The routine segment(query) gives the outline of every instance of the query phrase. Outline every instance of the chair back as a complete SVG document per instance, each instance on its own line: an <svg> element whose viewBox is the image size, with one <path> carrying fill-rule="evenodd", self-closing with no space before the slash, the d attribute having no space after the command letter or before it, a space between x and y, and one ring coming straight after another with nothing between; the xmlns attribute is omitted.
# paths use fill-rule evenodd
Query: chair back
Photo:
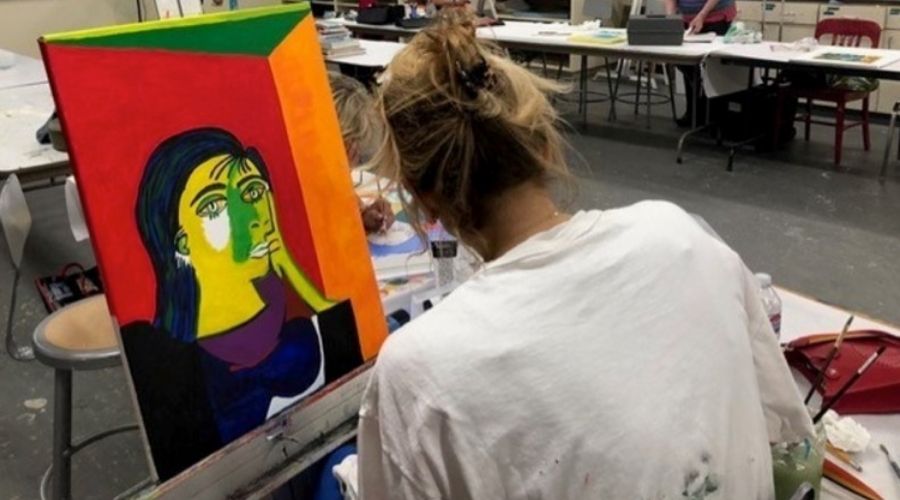
<svg viewBox="0 0 900 500"><path fill-rule="evenodd" d="M32 218L20 183L15 174L9 176L0 190L0 223L6 240L13 265L16 269L20 268L26 241L32 225Z"/></svg>
<svg viewBox="0 0 900 500"><path fill-rule="evenodd" d="M873 21L860 19L844 18L830 18L819 21L816 26L815 37L820 43L824 43L823 38L830 37L830 46L860 47L864 38L869 40L869 47L878 48L880 41L881 27Z"/></svg>

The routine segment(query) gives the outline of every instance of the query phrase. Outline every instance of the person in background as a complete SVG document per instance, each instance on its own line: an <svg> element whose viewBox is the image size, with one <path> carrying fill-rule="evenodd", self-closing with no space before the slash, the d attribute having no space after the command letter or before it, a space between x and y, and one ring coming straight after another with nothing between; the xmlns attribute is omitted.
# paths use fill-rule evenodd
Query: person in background
<svg viewBox="0 0 900 500"><path fill-rule="evenodd" d="M475 37L470 19L441 15L436 24L415 36L390 64L378 99L386 121L386 138L374 161L412 193L408 212L438 221L483 258L482 268L441 302L393 334L382 347L361 403L359 431L360 499L625 499L688 498L769 499L774 495L770 442L799 441L813 435L812 425L762 305L758 283L735 252L702 229L689 214L669 202L649 201L618 209L566 212L550 194L556 183L569 178L558 116L547 95L561 89L509 60Z"/></svg>
<svg viewBox="0 0 900 500"><path fill-rule="evenodd" d="M664 0L666 13L670 15L681 14L688 34L699 34L711 32L721 36L726 34L737 14L735 0ZM687 107L686 114L676 120L679 126L686 127L691 125L692 108L694 97L695 76L698 69L694 66L678 66L679 70L683 73L685 82L685 91ZM698 118L698 123L702 125L705 121L707 100L701 93L701 97L697 104Z"/></svg>
<svg viewBox="0 0 900 500"><path fill-rule="evenodd" d="M382 137L380 119L376 111L372 97L367 90L358 80L338 73L330 72L329 77L333 97L341 128L343 141L348 159L351 168L356 168L368 162ZM380 197L366 205L358 198L361 214L366 232L371 233L389 229L394 221L394 214L388 201Z"/></svg>

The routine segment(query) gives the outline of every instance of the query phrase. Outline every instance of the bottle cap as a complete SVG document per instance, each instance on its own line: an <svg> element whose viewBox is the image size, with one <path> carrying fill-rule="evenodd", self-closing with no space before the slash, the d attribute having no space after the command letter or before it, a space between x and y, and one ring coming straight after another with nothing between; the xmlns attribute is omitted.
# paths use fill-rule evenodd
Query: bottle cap
<svg viewBox="0 0 900 500"><path fill-rule="evenodd" d="M772 279L770 274L764 273L756 273L755 276L758 281L760 286L764 288L772 286Z"/></svg>

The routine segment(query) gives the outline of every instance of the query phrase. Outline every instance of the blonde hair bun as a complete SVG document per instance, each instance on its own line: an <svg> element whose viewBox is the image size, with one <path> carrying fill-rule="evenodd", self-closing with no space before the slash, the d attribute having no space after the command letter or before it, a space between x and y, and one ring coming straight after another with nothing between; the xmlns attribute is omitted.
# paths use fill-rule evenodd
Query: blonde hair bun
<svg viewBox="0 0 900 500"><path fill-rule="evenodd" d="M564 143L558 130L559 118L547 96L564 90L559 84L539 77L512 62L496 46L477 39L473 18L457 9L445 9L433 25L419 33L392 60L378 96L378 103L386 123L385 139L375 161L379 169L402 182L413 193L411 216L415 216L424 210L417 202L426 197L446 228L458 236L469 237L477 234L485 215L485 208L492 198L525 182L545 183L553 178L569 176L564 159Z"/></svg>

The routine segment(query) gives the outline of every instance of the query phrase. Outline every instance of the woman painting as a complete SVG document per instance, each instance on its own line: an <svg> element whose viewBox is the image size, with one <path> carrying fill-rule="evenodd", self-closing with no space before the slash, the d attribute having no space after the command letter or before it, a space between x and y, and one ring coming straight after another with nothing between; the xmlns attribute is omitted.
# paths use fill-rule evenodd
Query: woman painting
<svg viewBox="0 0 900 500"><path fill-rule="evenodd" d="M167 478L264 422L271 415L362 363L350 302L338 303L326 297L295 263L281 236L271 184L264 160L254 148L245 149L233 135L220 129L205 128L183 132L163 142L150 156L140 186L136 215L142 240L152 262L156 279L156 312L152 323L133 323L123 328L123 341L155 463L162 478Z"/></svg>
<svg viewBox="0 0 900 500"><path fill-rule="evenodd" d="M619 208L568 213L553 200L554 182L569 176L557 113L548 97L559 87L518 66L475 37L472 23L445 18L418 34L391 61L378 101L387 123L385 142L375 164L405 186L417 211L437 220L482 256L484 267L434 307L392 334L382 347L361 405L359 435L360 500L485 499L768 499L774 496L770 442L800 441L813 435L812 425L759 298L759 286L736 253L704 231L690 215L671 203L652 201Z"/></svg>

